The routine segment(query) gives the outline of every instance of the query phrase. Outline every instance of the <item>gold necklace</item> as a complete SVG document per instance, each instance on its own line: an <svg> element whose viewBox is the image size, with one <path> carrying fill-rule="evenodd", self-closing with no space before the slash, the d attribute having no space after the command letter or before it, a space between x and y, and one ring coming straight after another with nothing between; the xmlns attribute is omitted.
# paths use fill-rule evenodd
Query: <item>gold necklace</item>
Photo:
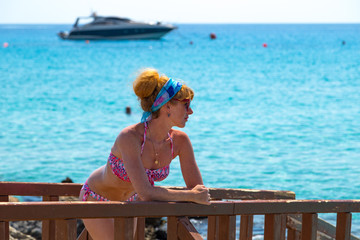
<svg viewBox="0 0 360 240"><path fill-rule="evenodd" d="M156 150L154 143L152 140L152 139L149 138L150 142L151 141L153 149L155 156L155 164L160 165L159 154ZM150 128L148 128L149 132L150 134ZM161 144L163 141L165 140L161 141Z"/></svg>
<svg viewBox="0 0 360 240"><path fill-rule="evenodd" d="M155 148L153 141L150 139L150 140L152 144L155 155L155 164L159 164L159 159L158 161L159 155Z"/></svg>

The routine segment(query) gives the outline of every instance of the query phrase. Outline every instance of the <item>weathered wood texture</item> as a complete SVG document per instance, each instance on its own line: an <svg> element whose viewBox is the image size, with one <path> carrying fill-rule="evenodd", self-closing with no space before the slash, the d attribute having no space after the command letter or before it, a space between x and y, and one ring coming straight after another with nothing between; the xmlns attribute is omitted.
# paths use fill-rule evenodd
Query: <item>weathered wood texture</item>
<svg viewBox="0 0 360 240"><path fill-rule="evenodd" d="M265 218L265 219L264 240L285 240L286 224L286 215L278 214L267 214L266 213Z"/></svg>
<svg viewBox="0 0 360 240"><path fill-rule="evenodd" d="M144 217L141 217L137 218L137 223L135 235L135 239L137 240L141 240L145 239L145 219Z"/></svg>
<svg viewBox="0 0 360 240"><path fill-rule="evenodd" d="M9 240L9 222L5 221L1 222L0 220L0 240ZM9 200L9 196L5 195L1 195L0 193L0 202L8 202Z"/></svg>
<svg viewBox="0 0 360 240"><path fill-rule="evenodd" d="M292 229L288 229L288 233L287 237L288 236L287 240L300 240L300 232L296 230Z"/></svg>
<svg viewBox="0 0 360 240"><path fill-rule="evenodd" d="M175 216L219 216L265 214L282 214L313 213L313 212L322 213L360 212L360 200L289 200L285 201L279 200L263 200L259 201L253 200L247 200L245 201L229 201L225 202L219 201L215 201L210 205L202 205L193 203L151 202L117 202L115 201L105 202L28 202L8 203L0 202L0 221L34 220L38 220L78 218L103 218L126 217L152 217Z"/></svg>
<svg viewBox="0 0 360 240"><path fill-rule="evenodd" d="M49 240L53 239L53 235L54 237L56 233L56 229L55 220L43 220L42 223L42 239L45 240ZM43 201L59 201L59 196L54 196L43 196Z"/></svg>
<svg viewBox="0 0 360 240"><path fill-rule="evenodd" d="M336 240L350 240L351 238L351 213L338 213L337 216L336 236Z"/></svg>
<svg viewBox="0 0 360 240"><path fill-rule="evenodd" d="M132 217L119 217L121 218L116 217L115 219L114 217L114 240L126 240L133 239L134 237L134 218Z"/></svg>
<svg viewBox="0 0 360 240"><path fill-rule="evenodd" d="M41 183L19 182L0 182L0 195L11 195L34 196L78 196L81 188L83 184L73 183ZM238 199L242 200L263 199L295 199L295 193L290 191L281 191L241 189L212 188L209 188L210 194L212 199ZM167 187L173 189L185 189L182 187Z"/></svg>
<svg viewBox="0 0 360 240"><path fill-rule="evenodd" d="M43 239L74 239L75 234L75 219L84 218L114 218L114 225L116 230L114 234L114 239L133 239L135 234L135 239L144 239L144 233L138 230L144 227L144 217L168 217L168 239L202 239L190 222L180 216L208 216L208 239L236 239L235 215L241 215L241 222L239 240L252 239L253 215L259 214L265 215L265 239L285 239L285 226L288 226L288 239L315 239L321 229L326 225L317 218L317 213L338 213L337 230L326 228L322 236L327 237L331 235L339 239L355 239L350 235L351 229L351 212L360 212L360 200L263 200L267 199L295 199L295 193L286 191L264 191L237 189L210 189L212 199L243 199L243 201L212 201L211 205L201 205L192 203L154 202L58 202L60 196L77 196L82 184L56 183L52 184L46 183L28 183L0 182L0 205L0 240L8 238L8 222L19 220L43 220ZM9 195L43 196L44 202L30 202L8 203ZM140 217L137 223L137 232L134 231L134 221L135 217ZM86 231L80 239L90 239ZM263 199L261 200L246 200L248 199ZM290 215L286 221L286 215Z"/></svg>
<svg viewBox="0 0 360 240"><path fill-rule="evenodd" d="M242 240L252 240L253 232L253 215L243 215L241 216L240 225L240 234L239 239Z"/></svg>
<svg viewBox="0 0 360 240"><path fill-rule="evenodd" d="M218 219L218 233L217 231L218 239L220 240L224 240L235 239L236 231L236 216L234 215L229 215L225 216L219 216Z"/></svg>
<svg viewBox="0 0 360 240"><path fill-rule="evenodd" d="M201 240L203 239L196 229L195 228L191 223L187 217L179 217L178 220L177 235L179 239L190 240Z"/></svg>
<svg viewBox="0 0 360 240"><path fill-rule="evenodd" d="M76 219L69 219L67 220L56 220L56 235L55 239L58 240L68 239L71 240L76 240L77 236L77 230Z"/></svg>
<svg viewBox="0 0 360 240"><path fill-rule="evenodd" d="M314 240L316 240L317 234L317 225L318 221L317 214L313 213L305 213L303 214L302 215L302 228L301 239Z"/></svg>
<svg viewBox="0 0 360 240"><path fill-rule="evenodd" d="M210 240L215 240L217 238L218 226L219 226L218 217L216 216L208 216L208 224L207 239Z"/></svg>
<svg viewBox="0 0 360 240"><path fill-rule="evenodd" d="M320 218L318 218L317 229L318 227L318 239L335 239L336 237L336 227L335 227L331 224ZM287 219L287 223L288 233L290 229L295 231L294 232L296 231L296 235L297 234L301 233L302 225L302 219L301 214L291 214L293 215L288 215ZM360 240L360 238L357 237L353 235L351 235L350 239L353 240Z"/></svg>
<svg viewBox="0 0 360 240"><path fill-rule="evenodd" d="M252 200L259 199L263 200L270 199L295 199L295 193L291 191L287 191L265 190L260 190L244 189L210 188L209 187L209 191L212 199L216 200L227 199L231 199ZM170 187L168 188L175 189L183 189L185 188L179 187Z"/></svg>
<svg viewBox="0 0 360 240"><path fill-rule="evenodd" d="M0 221L0 240L8 240L9 238L9 223L7 222Z"/></svg>
<svg viewBox="0 0 360 240"><path fill-rule="evenodd" d="M0 182L0 195L8 195L31 196L78 196L82 185L75 183L41 183L19 182Z"/></svg>

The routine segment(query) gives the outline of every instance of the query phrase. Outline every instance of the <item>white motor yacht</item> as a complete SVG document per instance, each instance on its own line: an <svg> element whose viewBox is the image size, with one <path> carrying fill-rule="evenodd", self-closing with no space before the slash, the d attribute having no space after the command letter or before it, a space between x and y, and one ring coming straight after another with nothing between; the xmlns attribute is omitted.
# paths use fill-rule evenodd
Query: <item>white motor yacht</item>
<svg viewBox="0 0 360 240"><path fill-rule="evenodd" d="M159 39L169 32L177 28L171 25L166 25L159 22L155 23L155 24L140 22L133 21L127 18L113 17L109 17L97 16L94 14L89 17L78 17L71 30L69 33L65 32L59 32L58 36L63 39L76 40L90 40L103 39L118 40L125 39L123 40L140 39ZM89 23L84 24L80 24L84 20Z"/></svg>

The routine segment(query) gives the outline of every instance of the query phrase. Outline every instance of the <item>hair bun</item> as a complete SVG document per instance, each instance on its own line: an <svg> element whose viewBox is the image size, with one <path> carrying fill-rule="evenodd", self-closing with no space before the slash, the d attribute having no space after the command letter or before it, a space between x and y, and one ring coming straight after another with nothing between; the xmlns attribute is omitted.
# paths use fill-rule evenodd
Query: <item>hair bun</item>
<svg viewBox="0 0 360 240"><path fill-rule="evenodd" d="M158 84L159 77L159 73L154 69L145 69L144 71L140 73L138 77L135 80L133 84L133 88L136 95L141 99L151 96Z"/></svg>

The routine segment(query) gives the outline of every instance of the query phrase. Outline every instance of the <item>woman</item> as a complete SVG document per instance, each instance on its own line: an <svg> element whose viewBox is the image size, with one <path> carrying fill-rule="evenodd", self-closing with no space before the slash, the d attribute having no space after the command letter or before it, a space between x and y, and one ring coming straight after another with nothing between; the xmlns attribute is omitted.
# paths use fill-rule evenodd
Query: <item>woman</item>
<svg viewBox="0 0 360 240"><path fill-rule="evenodd" d="M187 86L165 76L160 77L157 71L152 69L147 69L140 74L133 83L134 92L138 97L144 112L141 122L123 129L118 136L112 148L107 163L92 173L81 190L80 197L83 201L106 201L110 200L117 201L188 201L203 204L209 204L209 196L208 189L204 186L200 172L196 163L192 146L188 137L184 132L172 129L173 126L184 128L188 118L193 112L190 106L190 102L194 95L193 91ZM170 162L177 156L179 156L183 178L188 190L175 190L154 186L154 181L161 181L168 176ZM93 239L114 239L113 219L84 219L84 223Z"/></svg>

